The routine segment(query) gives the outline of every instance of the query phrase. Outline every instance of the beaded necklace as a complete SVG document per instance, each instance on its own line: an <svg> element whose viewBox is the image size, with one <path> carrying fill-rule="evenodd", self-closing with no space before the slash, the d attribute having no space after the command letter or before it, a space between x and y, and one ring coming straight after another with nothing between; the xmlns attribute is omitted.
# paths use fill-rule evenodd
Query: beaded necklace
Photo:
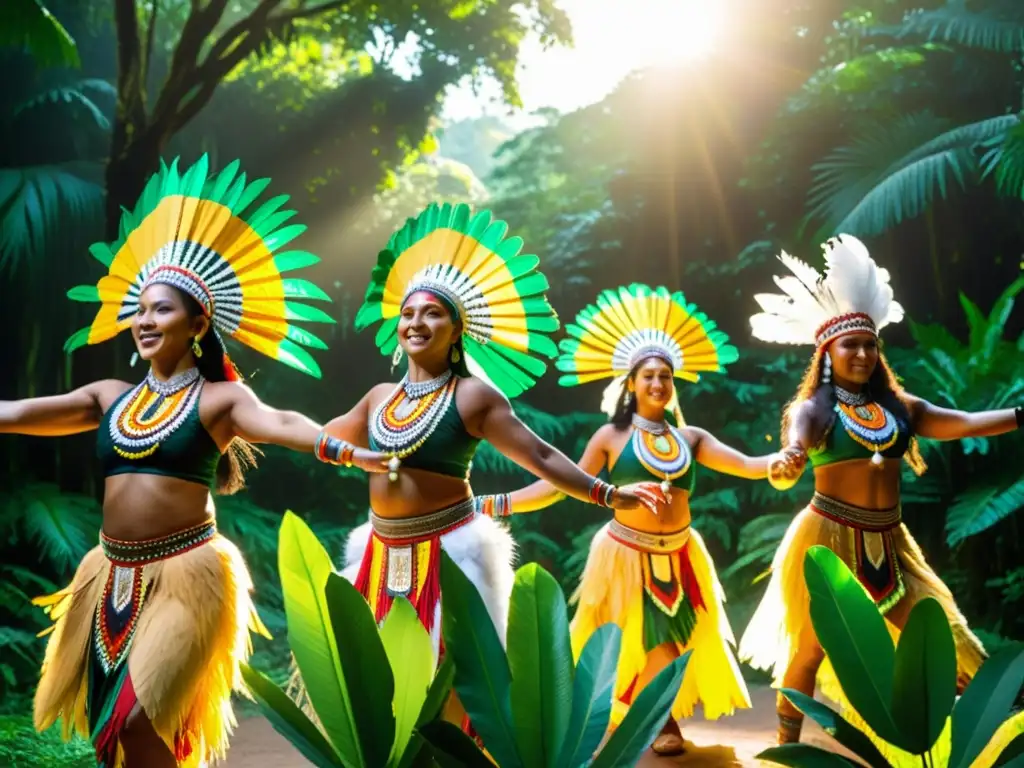
<svg viewBox="0 0 1024 768"><path fill-rule="evenodd" d="M138 460L154 454L161 443L169 437L182 425L198 404L204 381L197 368L193 367L165 381L157 380L150 369L145 379L117 404L108 423L113 450L120 456L130 460Z"/></svg>
<svg viewBox="0 0 1024 768"><path fill-rule="evenodd" d="M900 435L898 423L892 413L875 402L869 400L867 394L850 392L838 386L834 386L837 399L835 410L844 428L853 440L873 452L871 463L875 466L881 466L883 462L882 452L895 444Z"/></svg>
<svg viewBox="0 0 1024 768"><path fill-rule="evenodd" d="M425 382L409 382L406 375L395 389L373 412L368 426L371 437L383 452L392 454L388 465L390 481L396 481L400 460L418 450L436 429L453 400L457 381L450 369L440 376Z"/></svg>
<svg viewBox="0 0 1024 768"><path fill-rule="evenodd" d="M680 432L665 421L658 422L647 419L634 412L632 419L634 429L631 440L634 452L643 467L656 476L664 476L661 486L663 493L670 493L671 481L683 475L689 468L691 461L691 455L688 444Z"/></svg>

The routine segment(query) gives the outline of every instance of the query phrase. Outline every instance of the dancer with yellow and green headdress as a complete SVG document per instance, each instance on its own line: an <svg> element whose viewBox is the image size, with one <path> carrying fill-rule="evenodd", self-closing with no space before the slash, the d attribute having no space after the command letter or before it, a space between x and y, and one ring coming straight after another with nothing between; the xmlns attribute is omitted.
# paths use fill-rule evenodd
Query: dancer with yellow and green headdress
<svg viewBox="0 0 1024 768"><path fill-rule="evenodd" d="M357 444L390 455L389 475L370 477L370 521L350 534L343 571L367 599L378 621L384 620L396 596L408 597L441 654L439 563L442 548L478 587L503 642L513 578L513 542L506 529L479 511L470 486L471 463L480 441L485 439L506 456L575 498L618 509L654 508L663 495L654 483L617 488L581 470L569 459L537 436L517 418L509 400L531 387L547 367L542 358L558 353L549 336L559 324L545 296L548 285L536 256L522 254L522 239L508 236L506 223L461 205L432 205L394 234L380 256L355 324L360 330L380 322L375 341L396 366L406 357L409 367L400 382L380 384L369 391L352 410L325 426L322 455L329 461L347 464Z"/></svg>
<svg viewBox="0 0 1024 768"><path fill-rule="evenodd" d="M149 181L134 209L124 213L117 242L92 246L91 253L108 269L97 285L72 288L69 298L101 304L93 323L67 340L66 350L103 342L128 329L149 369L140 384L104 379L63 395L0 403L0 432L56 437L98 429L97 451L105 477L101 543L85 556L68 588L38 601L54 620L35 701L35 724L41 731L62 718L65 739L73 730L93 741L98 766L137 768L204 765L225 753L233 721L230 694L241 687L240 664L250 653L249 629L263 631L251 603L251 579L238 549L217 533L211 492L232 493L243 485L242 464L253 455L248 443L271 443L311 452L321 428L298 413L270 409L242 384L225 348L221 333L317 378L319 366L300 345L326 348L314 335L291 324L292 319L332 322L326 314L295 299L328 299L315 285L282 274L318 261L311 253L281 250L305 228L284 223L294 212L280 210L287 196L256 205L269 180L247 181L236 163L211 176L205 156L185 172L166 165ZM373 471L384 470L379 456L363 450L352 460Z"/></svg>
<svg viewBox="0 0 1024 768"><path fill-rule="evenodd" d="M580 586L573 598L579 605L571 626L573 650L578 655L592 633L604 623L617 623L623 630L612 723L619 724L637 693L665 666L684 651L693 651L672 715L652 747L658 754L680 754L684 747L676 719L691 715L700 701L709 720L750 705L750 699L733 654L734 637L723 609L724 593L700 533L690 527L690 497L694 489L696 463L735 476L753 479L794 474L802 467L802 451L751 458L727 446L705 430L684 425L672 379L695 382L703 372L721 372L739 356L723 332L680 293L636 284L600 293L596 303L581 311L562 343L558 362L563 387L611 378L602 407L611 421L592 436L578 465L593 475L607 470L610 481L622 483L659 482L668 500L656 509L620 510L594 537ZM508 514L534 511L564 498L553 485L540 481L515 493L484 498L482 504Z"/></svg>

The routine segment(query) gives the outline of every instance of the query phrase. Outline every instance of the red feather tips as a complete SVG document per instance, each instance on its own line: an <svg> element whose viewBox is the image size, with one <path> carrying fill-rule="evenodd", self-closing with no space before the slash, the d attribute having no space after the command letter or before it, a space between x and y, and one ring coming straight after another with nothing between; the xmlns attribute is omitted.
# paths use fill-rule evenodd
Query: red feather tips
<svg viewBox="0 0 1024 768"><path fill-rule="evenodd" d="M224 376L226 381L237 382L241 381L243 377L227 353L225 353L223 357L223 368Z"/></svg>

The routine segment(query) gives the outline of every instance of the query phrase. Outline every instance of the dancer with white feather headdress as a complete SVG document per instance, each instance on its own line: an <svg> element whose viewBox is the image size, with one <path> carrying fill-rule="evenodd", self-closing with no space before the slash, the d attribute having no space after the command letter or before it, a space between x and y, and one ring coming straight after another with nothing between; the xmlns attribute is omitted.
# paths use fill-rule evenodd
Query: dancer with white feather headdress
<svg viewBox="0 0 1024 768"><path fill-rule="evenodd" d="M956 643L960 688L972 678L986 656L980 641L969 629L948 588L933 571L901 519L900 491L901 459L919 475L926 469L916 439L949 440L1003 434L1021 427L1022 408L970 413L939 407L903 391L879 347L878 332L903 318L903 308L895 301L888 272L877 266L860 240L843 234L825 244L825 275L783 252L779 258L792 274L774 279L783 293L754 296L763 311L751 318L753 336L769 342L814 345L813 357L795 397L782 413L781 443L805 448L815 474L815 492L810 502L793 520L774 558L768 588L740 643L739 656L754 667L774 672L774 687L795 689L813 696L816 678L823 692L843 706L844 715L868 731L846 700L816 638L809 614L809 596L802 572L805 553L813 545L826 545L844 560L875 601L897 638L915 602L927 596L939 600L950 622ZM778 698L779 743L799 741L803 717L781 693ZM870 734L893 764L920 759L900 752Z"/></svg>

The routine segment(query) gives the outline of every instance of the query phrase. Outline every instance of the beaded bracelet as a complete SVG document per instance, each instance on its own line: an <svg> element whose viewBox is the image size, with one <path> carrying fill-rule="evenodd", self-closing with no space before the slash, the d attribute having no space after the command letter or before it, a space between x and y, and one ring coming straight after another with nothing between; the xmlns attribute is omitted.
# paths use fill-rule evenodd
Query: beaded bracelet
<svg viewBox="0 0 1024 768"><path fill-rule="evenodd" d="M352 467L352 460L356 447L345 441L328 435L322 431L317 440L314 450L316 457L325 463L338 464L348 467Z"/></svg>
<svg viewBox="0 0 1024 768"><path fill-rule="evenodd" d="M495 519L508 517L512 515L512 506L510 494L495 494L479 496L474 499L474 503L475 511L479 513Z"/></svg>
<svg viewBox="0 0 1024 768"><path fill-rule="evenodd" d="M598 505L606 507L611 507L612 498L617 488L613 485L599 479L596 477L589 491L589 497L591 502Z"/></svg>

